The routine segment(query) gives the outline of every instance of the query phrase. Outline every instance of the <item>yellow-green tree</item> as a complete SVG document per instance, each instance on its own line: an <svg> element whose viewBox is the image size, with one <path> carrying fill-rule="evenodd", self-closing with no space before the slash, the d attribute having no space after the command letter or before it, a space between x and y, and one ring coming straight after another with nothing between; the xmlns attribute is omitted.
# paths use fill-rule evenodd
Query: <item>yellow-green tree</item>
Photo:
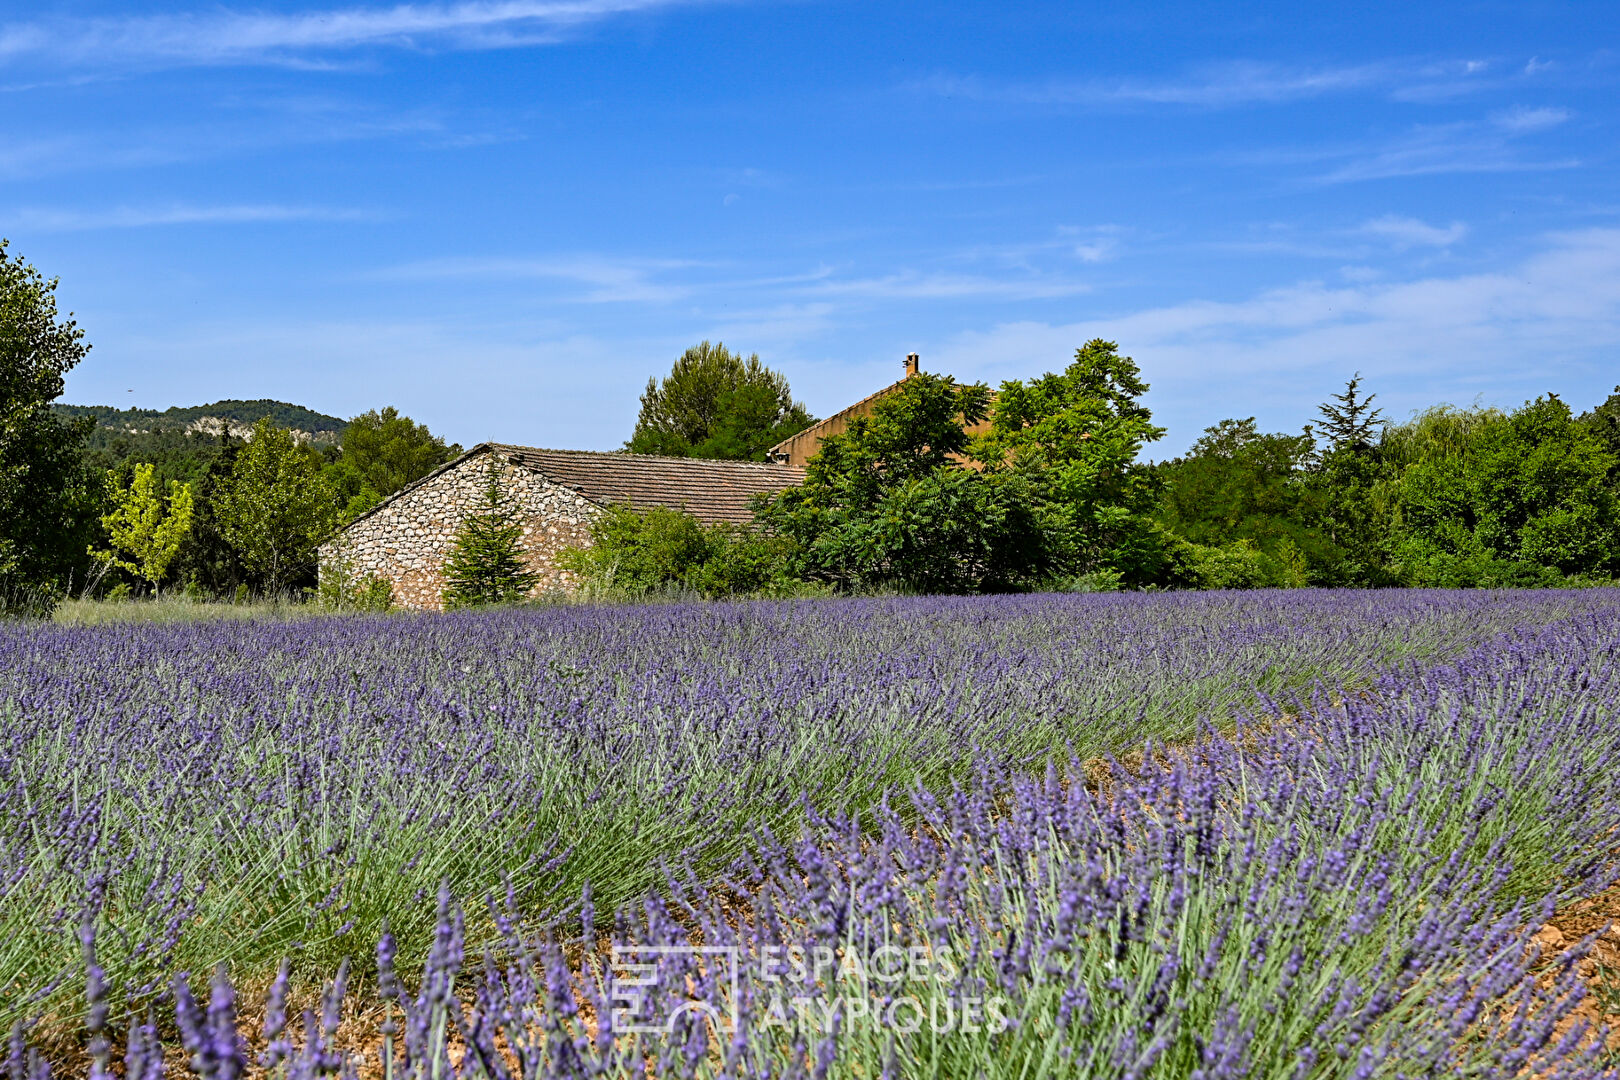
<svg viewBox="0 0 1620 1080"><path fill-rule="evenodd" d="M194 498L189 485L170 480L166 499L159 495L154 476L154 465L137 463L129 486L125 488L109 475L110 498L114 508L100 519L109 539L111 550L91 550L92 555L149 581L155 589L164 577L193 526Z"/></svg>

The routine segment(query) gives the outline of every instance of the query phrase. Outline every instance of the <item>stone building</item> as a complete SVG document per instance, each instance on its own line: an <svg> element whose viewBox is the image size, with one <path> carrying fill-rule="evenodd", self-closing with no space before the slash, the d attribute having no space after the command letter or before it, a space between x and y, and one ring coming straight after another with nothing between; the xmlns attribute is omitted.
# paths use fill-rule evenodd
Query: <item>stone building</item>
<svg viewBox="0 0 1620 1080"><path fill-rule="evenodd" d="M891 384L807 428L770 448L766 455L773 462L803 467L820 450L820 440L845 433L854 418L870 416L876 403L903 385L902 380ZM919 374L919 354L911 353L905 358L905 379ZM983 421L964 427L970 436L987 434L992 427L988 417Z"/></svg>
<svg viewBox="0 0 1620 1080"><path fill-rule="evenodd" d="M748 522L751 497L801 483L805 470L793 465L720 461L584 451L552 450L486 443L404 488L349 524L319 552L323 569L342 557L357 576L380 575L392 584L396 603L411 608L440 608L443 585L442 569L464 516L481 504L490 455L498 461L504 488L523 520L522 544L531 568L539 575L538 591L569 588L572 575L556 566L556 555L566 546L589 546L591 521L609 505L682 509L705 523Z"/></svg>

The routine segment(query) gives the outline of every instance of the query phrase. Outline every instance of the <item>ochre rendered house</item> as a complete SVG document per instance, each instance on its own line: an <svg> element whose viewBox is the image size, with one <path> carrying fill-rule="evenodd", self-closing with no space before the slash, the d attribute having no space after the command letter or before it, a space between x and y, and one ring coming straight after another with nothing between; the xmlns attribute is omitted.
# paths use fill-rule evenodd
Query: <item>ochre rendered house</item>
<svg viewBox="0 0 1620 1080"><path fill-rule="evenodd" d="M769 461L802 467L818 452L821 440L844 433L855 418L870 416L876 403L903 385L904 380L891 384L774 446L768 452ZM905 358L905 379L919 374L919 354L911 353ZM968 434L974 436L987 434L992 426L987 419L965 427Z"/></svg>
<svg viewBox="0 0 1620 1080"><path fill-rule="evenodd" d="M531 569L539 575L538 593L572 587L572 575L556 566L556 555L566 546L589 546L591 521L608 506L667 507L686 511L705 523L748 522L751 498L803 482L804 470L793 465L723 461L584 451L554 450L486 443L401 490L346 527L319 552L323 568L341 555L359 577L379 575L392 584L396 604L413 608L440 608L444 585L442 570L464 517L482 502L490 456L498 462L503 486L523 521L522 545Z"/></svg>

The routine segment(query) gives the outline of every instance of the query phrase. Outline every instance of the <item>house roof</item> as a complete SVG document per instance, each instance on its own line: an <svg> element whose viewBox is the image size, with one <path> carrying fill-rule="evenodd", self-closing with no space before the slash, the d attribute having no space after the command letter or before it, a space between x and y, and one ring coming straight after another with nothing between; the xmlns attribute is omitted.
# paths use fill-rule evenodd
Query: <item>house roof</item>
<svg viewBox="0 0 1620 1080"><path fill-rule="evenodd" d="M606 452L542 449L489 443L490 449L558 484L570 487L595 502L644 508L655 506L683 509L703 522L748 522L752 517L750 502L755 495L772 493L803 482L805 469L788 465Z"/></svg>
<svg viewBox="0 0 1620 1080"><path fill-rule="evenodd" d="M656 456L626 453L547 449L483 442L456 459L399 490L355 521L363 520L408 492L486 452L495 453L601 505L625 505L640 508L659 506L682 510L709 524L726 522L745 523L753 518L749 503L754 495L774 492L803 482L805 469L789 465Z"/></svg>

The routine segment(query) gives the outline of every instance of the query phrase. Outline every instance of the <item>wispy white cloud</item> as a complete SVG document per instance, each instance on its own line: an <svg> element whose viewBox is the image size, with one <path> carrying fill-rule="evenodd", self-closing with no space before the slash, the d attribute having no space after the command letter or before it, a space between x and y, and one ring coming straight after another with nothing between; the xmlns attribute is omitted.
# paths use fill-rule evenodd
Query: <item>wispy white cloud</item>
<svg viewBox="0 0 1620 1080"><path fill-rule="evenodd" d="M765 323L801 322L808 312L819 324L832 303L856 303L874 300L1037 300L1071 296L1090 291L1090 284L1063 275L997 259L1008 272L956 272L946 269L909 269L890 274L861 276L858 272L821 265L801 273L749 276L724 272L729 268L710 262L596 254L568 254L531 257L461 257L420 261L378 270L370 276L388 280L442 280L479 278L502 281L549 280L579 287L551 298L563 302L706 303L729 309L740 297L754 300ZM982 262L991 256L972 250L942 262ZM727 313L727 321L749 321L756 317ZM1084 245L1087 241L1070 238L1062 246Z"/></svg>
<svg viewBox="0 0 1620 1080"><path fill-rule="evenodd" d="M598 255L570 255L540 258L464 257L420 261L378 271L374 277L397 280L428 280L466 278L481 278L502 280L545 279L581 285L584 290L570 299L588 302L624 302L667 303L691 295L694 285L656 280L661 275L702 265L693 261L611 257Z"/></svg>
<svg viewBox="0 0 1620 1080"><path fill-rule="evenodd" d="M1557 170L1578 167L1580 160L1567 156L1552 158L1529 156L1509 140L1468 124L1424 126L1379 146L1357 149L1343 155L1343 160L1316 178L1323 183L1340 183L1426 175Z"/></svg>
<svg viewBox="0 0 1620 1080"><path fill-rule="evenodd" d="M23 179L77 171L151 167L276 147L403 137L426 141L453 137L443 116L429 109L389 115L373 109L331 107L319 109L297 103L272 102L265 108L232 113L227 119L175 126L115 127L103 130L0 141L0 179Z"/></svg>
<svg viewBox="0 0 1620 1080"><path fill-rule="evenodd" d="M973 375L1026 374L1032 363L1051 365L1083 341L1099 336L1125 343L1163 395L1192 403L1184 412L1213 418L1212 405L1240 389L1300 375L1325 386L1356 369L1391 380L1430 380L1414 403L1432 403L1436 396L1522 385L1525 355L1537 356L1537 377L1545 377L1548 365L1585 362L1620 344L1620 229L1594 229L1548 237L1542 250L1498 272L1340 285L1306 282L1227 302L1201 300L1064 324L1020 320L960 335L931 346L943 368ZM1234 416L1255 411L1247 398L1231 404Z"/></svg>
<svg viewBox="0 0 1620 1080"><path fill-rule="evenodd" d="M130 67L248 64L320 64L323 56L364 47L495 49L555 42L581 26L619 15L670 6L692 0L467 0L457 3L422 3L318 9L287 13L217 10L194 13L101 18L59 18L0 25L0 65L37 60Z"/></svg>
<svg viewBox="0 0 1620 1080"><path fill-rule="evenodd" d="M1089 291L1091 286L1087 283L1038 275L1022 275L1011 278L960 274L903 272L878 277L830 279L806 288L807 292L819 295L872 299L930 300L984 298L1037 300L1077 295Z"/></svg>
<svg viewBox="0 0 1620 1080"><path fill-rule="evenodd" d="M1085 263L1098 263L1110 260L1118 255L1125 229L1114 224L1085 228L1063 227L1058 230L1060 236L1071 243L1070 251L1074 257Z"/></svg>
<svg viewBox="0 0 1620 1080"><path fill-rule="evenodd" d="M1329 184L1426 175L1555 170L1577 167L1581 161L1570 156L1546 157L1523 139L1538 129L1529 127L1515 129L1494 123L1460 122L1418 125L1392 138L1309 147L1291 147L1232 155L1224 159L1230 163L1267 166L1301 166L1316 170L1310 181Z"/></svg>
<svg viewBox="0 0 1620 1080"><path fill-rule="evenodd" d="M1569 120L1573 114L1570 110L1559 107L1537 107L1515 106L1509 109L1493 114L1491 119L1497 126L1514 133L1538 131L1557 126Z"/></svg>
<svg viewBox="0 0 1620 1080"><path fill-rule="evenodd" d="M375 211L327 207L260 204L201 206L175 204L161 207L122 207L93 211L35 208L26 208L10 213L0 214L0 224L20 231L41 232L84 231L182 225L251 224L314 221L332 222L381 220L382 215Z"/></svg>
<svg viewBox="0 0 1620 1080"><path fill-rule="evenodd" d="M1432 225L1415 218L1389 214L1366 222L1357 231L1363 234L1384 239L1401 248L1419 246L1448 247L1458 242L1466 235L1468 228L1464 223L1455 222L1443 227Z"/></svg>
<svg viewBox="0 0 1620 1080"><path fill-rule="evenodd" d="M1283 103L1356 92L1385 92L1406 96L1444 93L1450 97L1482 80L1489 66L1484 61L1386 61L1354 65L1304 67L1245 61L1201 66L1181 76L1158 80L1057 79L1017 82L991 80L976 76L937 75L912 83L913 89L943 97L1021 104L1073 106L1156 105L1213 108Z"/></svg>

